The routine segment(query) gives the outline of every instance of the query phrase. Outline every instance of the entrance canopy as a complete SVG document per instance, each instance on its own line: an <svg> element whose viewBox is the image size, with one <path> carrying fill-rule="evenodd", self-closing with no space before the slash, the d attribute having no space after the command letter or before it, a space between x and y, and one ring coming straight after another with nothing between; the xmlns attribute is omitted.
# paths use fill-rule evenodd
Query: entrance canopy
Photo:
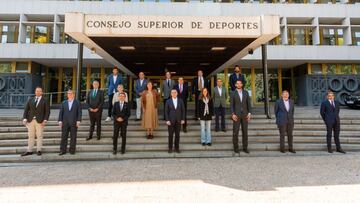
<svg viewBox="0 0 360 203"><path fill-rule="evenodd" d="M148 16L126 15L98 15L78 13L65 13L65 32L73 38L87 47L129 75L134 75L143 70L148 75L163 75L165 69L176 73L176 75L193 75L197 69L202 69L206 75L216 73L230 66L243 57L280 34L279 16Z"/></svg>

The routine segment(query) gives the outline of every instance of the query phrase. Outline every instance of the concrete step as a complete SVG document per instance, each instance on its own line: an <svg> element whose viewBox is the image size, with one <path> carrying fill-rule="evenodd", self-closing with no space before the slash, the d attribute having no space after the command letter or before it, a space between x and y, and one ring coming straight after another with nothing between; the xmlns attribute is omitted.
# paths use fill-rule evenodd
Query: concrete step
<svg viewBox="0 0 360 203"><path fill-rule="evenodd" d="M4 155L0 155L0 162L5 163L16 162L14 163L35 162L42 162L65 161L87 161L110 160L120 160L139 159L170 158L226 158L237 157L241 158L254 157L268 157L299 156L342 156L342 154L336 153L330 154L325 151L299 151L295 154L289 153L280 153L277 151L252 151L248 154L240 152L240 154L236 154L231 151L221 152L202 151L198 152L189 152L183 151L180 153L172 153L170 154L166 152L145 152L129 153L113 155L112 153L106 152L78 152L74 155L67 154L59 157L58 153L45 153L41 156L31 155L33 156L22 157L17 154ZM348 150L348 154L360 155L360 152L349 152Z"/></svg>
<svg viewBox="0 0 360 203"><path fill-rule="evenodd" d="M183 144L179 146L182 151L193 152L203 151L224 152L232 151L233 147L232 143L228 143L216 144L215 143L211 146L202 146L199 144ZM167 144L139 144L133 145L128 143L126 149L128 153L151 152L162 152L167 151ZM77 152L112 152L112 144L104 145L83 145L79 144L81 145L77 145ZM250 151L279 151L279 144L271 143L249 143L248 147ZM325 142L320 144L308 143L303 144L295 143L294 148L298 151L322 151L326 150L326 146ZM0 147L0 155L11 154L20 154L26 151L26 146L20 146L18 147ZM342 148L346 151L360 151L360 144L342 144ZM44 146L42 151L45 153L54 153L59 152L59 146Z"/></svg>
<svg viewBox="0 0 360 203"><path fill-rule="evenodd" d="M138 144L168 144L168 137L159 137L152 140L148 140L144 138L136 137L127 137L127 144L135 145ZM77 138L77 144L84 145L112 145L112 138L107 137L100 140L94 139L87 141L83 138ZM320 144L325 142L325 137L313 137L295 136L294 139L294 143L300 144L305 143L315 143ZM259 136L249 136L249 143L279 143L279 137L277 136L257 137ZM27 139L17 139L13 140L0 140L0 147L8 147L27 146ZM228 143L232 143L232 137L228 136L213 136L211 141L215 144ZM346 144L360 144L360 137L345 137L341 136L341 143ZM200 137L186 137L182 136L181 139L181 144L193 144L200 143ZM49 146L52 145L60 145L60 138L44 138L43 141L43 145ZM121 138L119 138L119 142L121 142Z"/></svg>

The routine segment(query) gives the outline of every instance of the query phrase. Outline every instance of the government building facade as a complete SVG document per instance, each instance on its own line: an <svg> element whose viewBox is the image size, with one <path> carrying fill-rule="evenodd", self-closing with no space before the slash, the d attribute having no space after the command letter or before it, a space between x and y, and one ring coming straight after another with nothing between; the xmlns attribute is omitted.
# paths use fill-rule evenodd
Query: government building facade
<svg viewBox="0 0 360 203"><path fill-rule="evenodd" d="M133 99L134 82L139 71L143 71L160 92L165 71L171 71L175 79L182 75L190 85L198 70L203 70L213 87L217 78L222 78L227 86L235 65L239 65L247 80L246 89L250 91L253 105L262 105L264 101L263 56L261 46L266 44L268 75L268 97L271 102L279 98L282 90L288 90L298 105L311 106L320 104L329 88L334 91L341 104L346 95L359 92L360 75L360 5L355 1L302 0L272 1L199 0L179 1L161 0L123 1L64 1L20 0L16 1L2 1L0 9L0 108L22 107L28 96L32 94L35 86L42 85L53 106L64 100L64 91L75 88L76 84L78 52L78 43L84 43L83 62L81 73L81 98L85 99L86 92L90 89L92 80L100 80L100 88L106 88L107 77L116 65L122 73L124 86L130 93L129 98Z"/></svg>

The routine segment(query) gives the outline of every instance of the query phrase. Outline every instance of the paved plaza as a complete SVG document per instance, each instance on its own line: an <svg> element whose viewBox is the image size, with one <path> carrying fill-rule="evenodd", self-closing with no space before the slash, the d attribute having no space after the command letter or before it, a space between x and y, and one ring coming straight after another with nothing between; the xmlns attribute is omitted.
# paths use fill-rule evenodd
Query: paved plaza
<svg viewBox="0 0 360 203"><path fill-rule="evenodd" d="M0 164L0 196L1 202L75 202L268 202L337 202L360 202L360 153L350 153L345 155L295 156L252 157L207 159L148 159L113 161L73 162L16 163Z"/></svg>

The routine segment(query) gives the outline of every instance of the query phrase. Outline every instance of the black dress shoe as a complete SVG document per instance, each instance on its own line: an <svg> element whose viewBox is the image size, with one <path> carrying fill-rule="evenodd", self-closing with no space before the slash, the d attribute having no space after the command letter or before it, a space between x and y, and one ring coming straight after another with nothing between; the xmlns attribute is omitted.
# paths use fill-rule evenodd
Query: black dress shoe
<svg viewBox="0 0 360 203"><path fill-rule="evenodd" d="M41 151L37 151L37 155L40 156L42 155L42 152Z"/></svg>
<svg viewBox="0 0 360 203"><path fill-rule="evenodd" d="M239 149L234 149L234 153L240 154L238 153L240 153Z"/></svg>
<svg viewBox="0 0 360 203"><path fill-rule="evenodd" d="M66 154L66 152L60 152L59 155L61 156Z"/></svg>
<svg viewBox="0 0 360 203"><path fill-rule="evenodd" d="M328 153L333 153L333 150L332 149L328 149Z"/></svg>
<svg viewBox="0 0 360 203"><path fill-rule="evenodd" d="M125 154L125 151L121 151L121 154Z"/></svg>
<svg viewBox="0 0 360 203"><path fill-rule="evenodd" d="M225 129L222 130L223 132L227 132L227 130Z"/></svg>
<svg viewBox="0 0 360 203"><path fill-rule="evenodd" d="M212 143L208 143L205 145L209 146L212 146Z"/></svg>
<svg viewBox="0 0 360 203"><path fill-rule="evenodd" d="M185 127L183 130L184 133L187 133L187 129Z"/></svg>
<svg viewBox="0 0 360 203"><path fill-rule="evenodd" d="M135 119L135 121L140 121L142 119Z"/></svg>
<svg viewBox="0 0 360 203"><path fill-rule="evenodd" d="M172 149L170 149L169 148L168 153L172 153Z"/></svg>
<svg viewBox="0 0 360 203"><path fill-rule="evenodd" d="M97 140L100 140L101 138L102 137L97 137Z"/></svg>
<svg viewBox="0 0 360 203"><path fill-rule="evenodd" d="M150 136L150 139L153 139L154 138L153 134L148 135Z"/></svg>
<svg viewBox="0 0 360 203"><path fill-rule="evenodd" d="M92 137L87 137L86 140L87 141L92 139Z"/></svg>
<svg viewBox="0 0 360 203"><path fill-rule="evenodd" d="M21 155L21 156L25 156L32 155L34 153L32 152L26 152L22 154Z"/></svg>
<svg viewBox="0 0 360 203"><path fill-rule="evenodd" d="M115 156L117 154L117 150L113 150L112 154L113 153Z"/></svg>
<svg viewBox="0 0 360 203"><path fill-rule="evenodd" d="M177 153L180 153L180 150L179 149L175 149L176 154Z"/></svg>
<svg viewBox="0 0 360 203"><path fill-rule="evenodd" d="M290 153L294 153L295 155L296 151L292 149L291 149L289 151Z"/></svg>
<svg viewBox="0 0 360 203"><path fill-rule="evenodd" d="M340 153L346 154L346 152L342 149L341 148L339 149L335 150Z"/></svg>
<svg viewBox="0 0 360 203"><path fill-rule="evenodd" d="M247 153L248 154L249 154L249 150L247 149L243 149L243 152Z"/></svg>
<svg viewBox="0 0 360 203"><path fill-rule="evenodd" d="M75 155L75 152L70 152L71 155Z"/></svg>
<svg viewBox="0 0 360 203"><path fill-rule="evenodd" d="M283 150L280 150L281 153L285 153L285 150L281 149Z"/></svg>
<svg viewBox="0 0 360 203"><path fill-rule="evenodd" d="M215 129L215 132L219 132L219 130L217 129Z"/></svg>
<svg viewBox="0 0 360 203"><path fill-rule="evenodd" d="M206 146L206 144L205 143L201 143L202 146Z"/></svg>

